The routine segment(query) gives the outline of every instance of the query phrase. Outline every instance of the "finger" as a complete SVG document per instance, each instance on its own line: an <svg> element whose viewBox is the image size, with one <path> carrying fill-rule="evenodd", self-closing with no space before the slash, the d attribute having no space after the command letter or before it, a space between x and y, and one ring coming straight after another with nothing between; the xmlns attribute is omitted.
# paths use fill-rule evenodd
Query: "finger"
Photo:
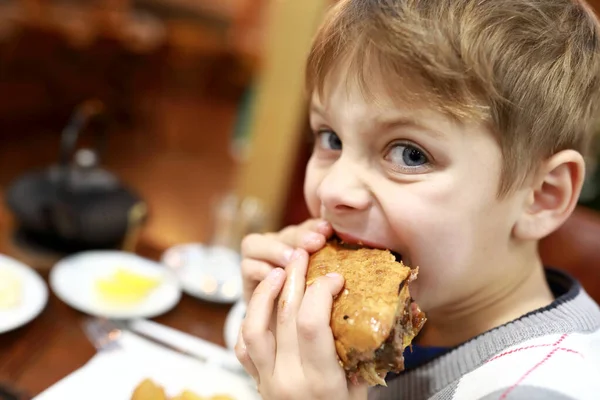
<svg viewBox="0 0 600 400"><path fill-rule="evenodd" d="M327 223L321 220L322 226L312 221L310 221L302 225L290 227L286 228L280 232L279 236L281 241L294 248L301 248L310 253L314 252L322 248L325 244L327 239L332 233L331 226Z"/></svg>
<svg viewBox="0 0 600 400"><path fill-rule="evenodd" d="M243 284L244 300L248 303L254 291L260 282L262 282L274 268L274 266L266 262L253 259L243 259L241 265L241 269L243 280Z"/></svg>
<svg viewBox="0 0 600 400"><path fill-rule="evenodd" d="M275 268L269 274L266 279L261 282L256 289L247 307L246 316L242 325L242 336L245 343L248 355L252 360L260 376L264 373L271 374L274 366L276 346L275 339L269 328L270 321L276 299L280 292L284 282L286 273L282 268Z"/></svg>
<svg viewBox="0 0 600 400"><path fill-rule="evenodd" d="M261 260L272 264L275 266L283 267L289 263L294 249L287 245L277 238L277 236L256 234L251 234L243 238L241 245L242 258Z"/></svg>
<svg viewBox="0 0 600 400"><path fill-rule="evenodd" d="M323 219L318 218L312 219L306 221L302 224L300 226L309 230L319 233L323 235L327 238L333 234L333 229L331 224L327 221Z"/></svg>
<svg viewBox="0 0 600 400"><path fill-rule="evenodd" d="M341 290L344 284L343 278L337 274L329 274L318 279L307 288L297 317L298 343L305 374L316 379L320 376L334 376L344 373L339 365L332 332L330 326L333 299Z"/></svg>
<svg viewBox="0 0 600 400"><path fill-rule="evenodd" d="M243 367L246 372L256 381L257 385L260 383L258 371L252 360L249 355L243 337L241 329L238 334L238 339L235 346L235 352L236 356L240 363Z"/></svg>
<svg viewBox="0 0 600 400"><path fill-rule="evenodd" d="M305 284L308 262L308 254L303 249L297 249L294 253L292 262L286 268L286 274L287 278L278 302L276 328L276 334L278 353L278 357L287 357L298 354L298 348L296 326L296 317L302 303L305 288Z"/></svg>

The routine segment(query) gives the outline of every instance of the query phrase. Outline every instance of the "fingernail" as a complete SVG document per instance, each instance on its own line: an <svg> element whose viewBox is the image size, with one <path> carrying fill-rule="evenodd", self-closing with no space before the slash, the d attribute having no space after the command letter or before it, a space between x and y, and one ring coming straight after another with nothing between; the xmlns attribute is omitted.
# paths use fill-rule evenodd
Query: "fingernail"
<svg viewBox="0 0 600 400"><path fill-rule="evenodd" d="M294 253L294 249L288 249L284 251L284 260L287 262L291 261Z"/></svg>
<svg viewBox="0 0 600 400"><path fill-rule="evenodd" d="M291 258L292 261L296 260L303 256L304 252L302 250L298 249L294 250L292 255Z"/></svg>
<svg viewBox="0 0 600 400"><path fill-rule="evenodd" d="M343 278L342 277L340 274L336 273L330 273L326 274L327 277L339 280Z"/></svg>
<svg viewBox="0 0 600 400"><path fill-rule="evenodd" d="M304 243L307 245L314 244L320 242L322 238L322 235L313 232L308 234L304 237Z"/></svg>
<svg viewBox="0 0 600 400"><path fill-rule="evenodd" d="M329 228L329 222L327 221L322 221L317 224L317 229L321 231L325 230Z"/></svg>

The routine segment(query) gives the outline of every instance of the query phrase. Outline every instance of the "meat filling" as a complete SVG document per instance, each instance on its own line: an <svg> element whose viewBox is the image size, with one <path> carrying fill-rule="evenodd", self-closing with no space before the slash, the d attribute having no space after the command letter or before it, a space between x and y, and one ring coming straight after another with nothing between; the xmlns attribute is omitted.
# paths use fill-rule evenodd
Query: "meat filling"
<svg viewBox="0 0 600 400"><path fill-rule="evenodd" d="M426 316L419 308L410 295L407 284L416 278L416 269L407 279L400 283L398 290L398 306L393 328L384 343L375 351L359 353L352 351L348 354L349 361L345 366L348 378L355 383L361 378L371 385L386 385L384 378L387 372L401 372L404 368L404 351L421 330L426 320Z"/></svg>
<svg viewBox="0 0 600 400"><path fill-rule="evenodd" d="M418 333L422 327L425 321L425 316L410 297L406 301L406 306L401 308L399 314L396 318L395 326L388 338L375 353L374 361L376 370L390 370L398 372L404 369L404 360L403 353L406 346L405 344L410 342Z"/></svg>
<svg viewBox="0 0 600 400"><path fill-rule="evenodd" d="M351 380L357 382L358 376L362 376L368 383L373 384L385 385L384 379L386 372L401 372L404 368L404 358L403 353L405 349L419 332L426 321L425 315L406 291L401 296L405 301L404 305L398 308L398 313L395 320L395 325L387 339L375 352L370 354L353 355L355 360L355 367L350 374Z"/></svg>

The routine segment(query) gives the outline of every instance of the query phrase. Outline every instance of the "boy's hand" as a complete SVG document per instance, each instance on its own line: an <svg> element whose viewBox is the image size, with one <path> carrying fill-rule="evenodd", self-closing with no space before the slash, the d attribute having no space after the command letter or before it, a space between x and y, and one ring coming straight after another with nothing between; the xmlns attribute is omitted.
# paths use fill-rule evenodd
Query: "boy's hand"
<svg viewBox="0 0 600 400"><path fill-rule="evenodd" d="M305 282L308 263L308 253L300 249L295 251L291 262L286 269L276 268L269 272L267 278L258 285L249 303L236 348L236 355L248 373L255 379L260 393L265 400L304 400L321 399L332 400L367 399L367 387L363 385L357 386L348 382L338 360L330 325L333 297L343 288L343 278L338 275L325 276L319 279L305 291ZM276 329L270 329L274 309L276 313Z"/></svg>
<svg viewBox="0 0 600 400"><path fill-rule="evenodd" d="M289 264L294 248L301 248L310 253L315 252L322 248L333 232L331 225L326 221L318 219L312 219L296 226L290 226L277 233L259 234L252 234L245 237L241 245L242 261L241 265L243 280L244 299L247 303L256 287L268 274L274 267L284 267Z"/></svg>

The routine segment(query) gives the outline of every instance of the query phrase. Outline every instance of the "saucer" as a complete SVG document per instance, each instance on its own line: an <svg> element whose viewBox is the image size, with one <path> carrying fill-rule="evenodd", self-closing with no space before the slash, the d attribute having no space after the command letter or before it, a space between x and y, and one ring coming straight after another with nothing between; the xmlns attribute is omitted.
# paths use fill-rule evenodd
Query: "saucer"
<svg viewBox="0 0 600 400"><path fill-rule="evenodd" d="M1 273L15 278L20 286L15 305L0 310L0 333L11 331L28 323L37 317L43 310L46 306L48 299L48 290L46 285L42 278L30 267L10 257L4 255L0 255L0 269Z"/></svg>
<svg viewBox="0 0 600 400"><path fill-rule="evenodd" d="M165 251L161 258L161 262L175 272L183 291L189 295L209 302L227 304L233 304L241 298L242 293L241 258L240 254L228 248L219 246L209 247L199 243L189 243L175 246Z"/></svg>
<svg viewBox="0 0 600 400"><path fill-rule="evenodd" d="M64 258L53 267L50 273L50 286L54 293L64 302L73 308L92 316L117 319L152 318L163 314L171 310L178 304L181 297L181 289L177 280L172 272L160 264L132 253L117 251L89 251L80 253ZM98 280L110 278L118 269L150 278L157 279L159 283L142 299L131 304L111 304L99 298L96 287Z"/></svg>

